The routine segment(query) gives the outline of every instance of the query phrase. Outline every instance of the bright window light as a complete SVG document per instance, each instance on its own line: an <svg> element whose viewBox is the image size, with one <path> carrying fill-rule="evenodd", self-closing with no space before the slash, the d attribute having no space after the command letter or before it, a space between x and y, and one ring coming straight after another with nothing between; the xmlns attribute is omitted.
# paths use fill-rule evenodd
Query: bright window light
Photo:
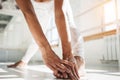
<svg viewBox="0 0 120 80"><path fill-rule="evenodd" d="M106 24L116 21L116 11L115 4L115 0L111 0L111 1L104 5L104 23ZM115 24L111 24L113 25L105 26L104 30L107 31L113 30L117 28L117 25Z"/></svg>
<svg viewBox="0 0 120 80"><path fill-rule="evenodd" d="M109 31L113 30L117 28L116 24L112 24L114 25L106 26L105 29L104 27L105 31Z"/></svg>
<svg viewBox="0 0 120 80"><path fill-rule="evenodd" d="M112 22L116 20L115 9L115 4L114 0L111 1L104 5L104 19L105 17L104 21L105 19L105 24L108 23Z"/></svg>
<svg viewBox="0 0 120 80"><path fill-rule="evenodd" d="M117 3L118 7L117 5L118 9L118 17L120 20L120 0L117 0Z"/></svg>

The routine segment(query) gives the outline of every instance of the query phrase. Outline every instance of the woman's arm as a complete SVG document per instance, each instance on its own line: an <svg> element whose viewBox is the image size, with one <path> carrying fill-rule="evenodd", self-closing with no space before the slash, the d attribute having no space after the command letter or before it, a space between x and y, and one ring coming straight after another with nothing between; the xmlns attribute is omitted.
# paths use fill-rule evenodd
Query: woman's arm
<svg viewBox="0 0 120 80"><path fill-rule="evenodd" d="M71 36L72 37L71 40L72 51L75 59L76 59L76 61L78 69L80 69L81 65L83 65L85 63L84 58L84 45L83 47L84 41L82 36L81 36L79 31L75 24L72 11L69 1L70 0L65 0L66 2L66 12L68 24L70 28Z"/></svg>
<svg viewBox="0 0 120 80"><path fill-rule="evenodd" d="M38 21L36 16L32 5L30 1L31 0L23 0L25 1L20 0L16 0L16 1L18 5L22 11L27 22L30 30L35 39L35 40L39 46L42 50L47 49L51 48L50 47L50 46L44 34L43 33L41 26Z"/></svg>
<svg viewBox="0 0 120 80"><path fill-rule="evenodd" d="M60 70L58 71L65 72L67 70L68 70L65 66L61 65L62 63L62 61L60 59L52 50L43 32L41 26L38 21L33 8L32 4L30 0L16 0L17 3L19 7L22 11L27 22L30 30L32 34L40 49L42 53L43 59L45 63L48 67L54 71L54 72Z"/></svg>
<svg viewBox="0 0 120 80"><path fill-rule="evenodd" d="M69 35L67 31L67 26L66 25L64 13L63 13L62 9L63 1L65 0L55 0L55 20L57 27L60 37L62 45L63 57L64 59L65 57L64 55L68 56L66 57L70 56L71 56L71 47L69 39L69 36L67 35Z"/></svg>
<svg viewBox="0 0 120 80"><path fill-rule="evenodd" d="M66 65L70 65L68 67L71 71L70 77L72 78L70 79L77 80L79 79L77 68L75 64L74 63L74 58L72 54L71 45L69 39L70 36L69 35L67 28L64 14L62 9L63 3L64 0L55 0L55 19L58 31L58 33L59 33L62 45L63 57L63 59L67 60L73 63L69 63ZM67 59L68 57L69 59L70 60Z"/></svg>

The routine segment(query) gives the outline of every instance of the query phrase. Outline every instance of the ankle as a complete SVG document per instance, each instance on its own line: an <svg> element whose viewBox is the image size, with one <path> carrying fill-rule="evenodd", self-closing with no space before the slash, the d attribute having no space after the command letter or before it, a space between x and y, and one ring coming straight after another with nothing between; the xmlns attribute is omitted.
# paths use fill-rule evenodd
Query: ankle
<svg viewBox="0 0 120 80"><path fill-rule="evenodd" d="M85 61L82 57L78 56L74 56L75 59L77 64L78 69L79 69L83 66L85 66Z"/></svg>
<svg viewBox="0 0 120 80"><path fill-rule="evenodd" d="M28 64L23 61L19 61L15 64L17 64L17 66L24 66Z"/></svg>

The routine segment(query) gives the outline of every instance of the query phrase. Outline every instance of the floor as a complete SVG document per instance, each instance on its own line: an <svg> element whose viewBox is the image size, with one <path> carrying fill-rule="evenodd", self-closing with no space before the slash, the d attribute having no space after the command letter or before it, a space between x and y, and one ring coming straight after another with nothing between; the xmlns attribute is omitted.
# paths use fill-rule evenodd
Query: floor
<svg viewBox="0 0 120 80"><path fill-rule="evenodd" d="M56 78L52 75L52 71L44 65L42 64L32 64L28 66L27 67L22 69L18 68L8 68L5 66L11 63L0 63L0 80L64 80L62 79L54 79ZM118 67L114 66L108 67L109 66L100 67L102 66L97 67L99 66L93 66L95 67L91 66L90 68L90 66L86 68L86 75L85 77L81 77L81 79L79 80L120 80L120 69ZM68 80L67 78L66 80Z"/></svg>

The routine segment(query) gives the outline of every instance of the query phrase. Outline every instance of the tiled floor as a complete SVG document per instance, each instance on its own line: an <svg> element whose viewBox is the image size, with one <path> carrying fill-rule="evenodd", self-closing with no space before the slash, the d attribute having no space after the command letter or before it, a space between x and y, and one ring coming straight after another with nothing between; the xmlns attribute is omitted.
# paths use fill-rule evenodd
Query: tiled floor
<svg viewBox="0 0 120 80"><path fill-rule="evenodd" d="M62 79L55 79L53 75L52 76L52 71L49 69L44 65L30 65L27 67L23 69L15 68L7 68L6 65L8 65L4 63L0 63L0 80L64 80ZM90 67L86 68L86 72L87 72L85 77L81 77L81 80L120 80L120 75L119 68L114 66L112 67L106 67L108 66L100 67L101 66L97 67L93 66L95 67Z"/></svg>

